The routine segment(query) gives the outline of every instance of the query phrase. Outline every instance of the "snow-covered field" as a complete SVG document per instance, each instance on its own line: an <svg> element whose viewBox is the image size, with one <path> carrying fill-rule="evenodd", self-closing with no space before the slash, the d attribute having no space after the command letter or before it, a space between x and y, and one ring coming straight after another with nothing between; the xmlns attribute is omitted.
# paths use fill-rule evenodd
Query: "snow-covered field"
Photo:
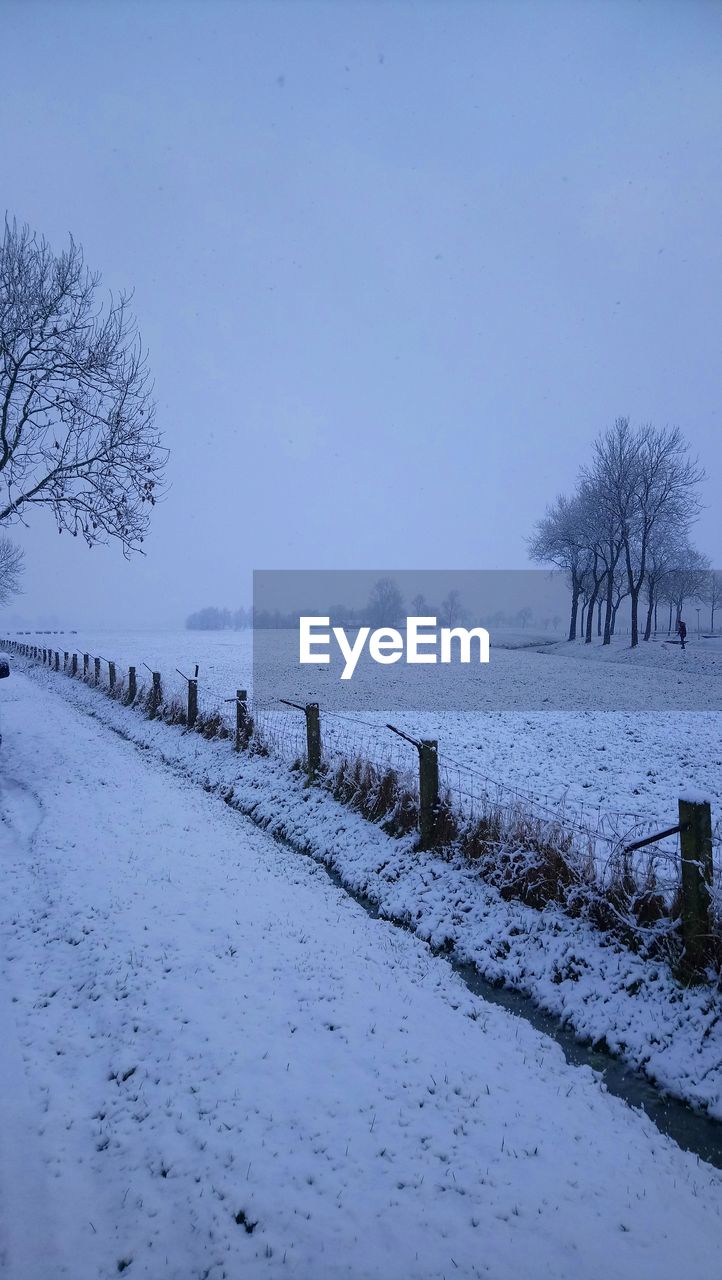
<svg viewBox="0 0 722 1280"><path fill-rule="evenodd" d="M709 641L692 636L686 653L662 638L631 651L625 636L605 651L597 640L592 646L540 643L544 634L500 633L487 674L500 687L518 689L520 701L538 709L478 713L414 711L394 712L394 722L411 735L436 738L450 782L461 790L485 786L484 778L533 795L540 804L563 797L576 814L591 821L598 809L658 820L663 828L675 820L678 795L690 789L710 795L718 818L722 816L722 636ZM187 685L176 669L192 676L198 663L200 708L232 714L229 702L239 687L252 691L252 641L250 632L81 632L59 636L23 636L25 641L115 659L120 671L136 664L139 680L150 678L146 668L160 670L165 689L183 696ZM388 712L361 708L350 721L325 712L322 701L322 727L328 744L343 743L384 759L405 750L385 727ZM303 702L304 689L301 681L277 689L278 696ZM302 730L296 713L285 713L288 729ZM636 710L618 711L620 705L632 705Z"/></svg>
<svg viewBox="0 0 722 1280"><path fill-rule="evenodd" d="M26 678L16 669L2 691L4 735L0 806L3 1024L0 1165L4 1273L12 1280L109 1280L120 1273L170 1280L297 1276L301 1280L485 1277L571 1280L710 1279L722 1246L721 1176L659 1135L647 1119L608 1095L591 1070L568 1067L558 1047L525 1023L469 994L447 965L414 936L368 916L312 863L278 844L185 777L179 777L78 708L95 706L203 759L220 758L222 746L146 720L63 677ZM297 806L314 806L319 833L340 810L329 797L299 790ZM348 814L349 830L383 841L382 833Z"/></svg>

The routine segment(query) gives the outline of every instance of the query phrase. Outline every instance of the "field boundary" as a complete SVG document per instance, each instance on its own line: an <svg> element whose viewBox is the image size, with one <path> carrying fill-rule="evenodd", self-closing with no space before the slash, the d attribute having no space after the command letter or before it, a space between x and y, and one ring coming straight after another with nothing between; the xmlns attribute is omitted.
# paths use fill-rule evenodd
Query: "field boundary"
<svg viewBox="0 0 722 1280"><path fill-rule="evenodd" d="M29 662L87 685L147 717L217 741L230 740L236 753L282 761L310 785L324 788L345 805L397 839L418 831L415 849L435 851L439 858L461 856L484 882L538 910L555 903L573 919L583 919L645 957L664 960L683 982L718 982L722 966L722 925L720 869L712 850L720 844L719 830L713 832L710 804L701 797L684 797L658 822L627 812L569 810L565 803L507 786L439 750L438 741L413 737L390 724L383 726L279 698L271 702L252 701L241 688L225 700L199 698L198 674L177 673L186 681L187 696L165 695L162 673L147 668L148 678L131 665L126 676L113 660L100 655L55 650L7 637L2 644ZM680 838L680 850L671 851L669 841Z"/></svg>

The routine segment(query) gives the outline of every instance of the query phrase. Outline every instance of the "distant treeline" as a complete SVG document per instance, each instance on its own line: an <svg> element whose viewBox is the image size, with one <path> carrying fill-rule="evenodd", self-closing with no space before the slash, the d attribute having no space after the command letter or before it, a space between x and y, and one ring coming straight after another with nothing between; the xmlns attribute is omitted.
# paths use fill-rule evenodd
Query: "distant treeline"
<svg viewBox="0 0 722 1280"><path fill-rule="evenodd" d="M292 613L242 607L236 610L210 606L191 614L186 621L186 628L192 630L243 630L251 628L258 629L295 629L298 625L299 613L305 613L309 616L315 616L319 611L313 608ZM345 606L336 605L331 608L330 613L336 625L357 626L366 624L368 620L366 609L358 610Z"/></svg>
<svg viewBox="0 0 722 1280"><path fill-rule="evenodd" d="M292 628L298 625L298 615L284 615L279 611L257 610L243 607L233 610L209 606L189 615L186 621L186 628L193 630L244 630L249 628L266 629Z"/></svg>
<svg viewBox="0 0 722 1280"><path fill-rule="evenodd" d="M326 611L336 625L347 627L369 626L374 627L396 627L404 623L407 616L433 616L444 626L451 627L479 622L485 626L526 628L535 616L529 605L509 613L499 610L485 618L472 619L457 590L452 589L438 605L429 602L419 593L406 605L396 582L388 577L376 581L366 603L358 608L341 603L333 604ZM196 630L295 629L298 625L299 611L287 612L275 610L242 607L234 610L209 606L190 615L186 621L186 628ZM538 621L545 628L558 629L561 618L545 616ZM304 612L309 616L319 615L319 608L309 606Z"/></svg>
<svg viewBox="0 0 722 1280"><path fill-rule="evenodd" d="M253 621L252 611L242 607L233 611L226 608L220 608L209 606L191 614L186 620L186 628L193 630L216 630L231 629L238 630L245 629L251 626Z"/></svg>

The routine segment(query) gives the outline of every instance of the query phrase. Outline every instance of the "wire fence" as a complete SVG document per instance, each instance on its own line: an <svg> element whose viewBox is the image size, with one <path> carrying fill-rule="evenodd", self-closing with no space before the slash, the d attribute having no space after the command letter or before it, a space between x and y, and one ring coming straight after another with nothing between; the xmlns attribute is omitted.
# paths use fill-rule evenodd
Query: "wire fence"
<svg viewBox="0 0 722 1280"><path fill-rule="evenodd" d="M121 702L142 707L151 716L201 732L208 738L232 738L237 749L250 748L308 772L310 778L398 835L418 825L421 846L458 846L479 863L487 879L537 905L559 900L568 910L593 900L605 903L599 921L624 926L639 941L648 935L658 939L675 927L683 882L682 823L659 834L660 819L637 813L594 806L572 798L514 786L492 777L433 742L417 739L389 724L280 699L256 700L239 691L225 698L198 681L198 670L162 675L142 661L123 671L107 656L57 651L16 641L3 642L26 657L103 689ZM711 832L705 891L709 894L709 933L722 940L722 822L718 818ZM430 803L433 810L425 836L424 812Z"/></svg>

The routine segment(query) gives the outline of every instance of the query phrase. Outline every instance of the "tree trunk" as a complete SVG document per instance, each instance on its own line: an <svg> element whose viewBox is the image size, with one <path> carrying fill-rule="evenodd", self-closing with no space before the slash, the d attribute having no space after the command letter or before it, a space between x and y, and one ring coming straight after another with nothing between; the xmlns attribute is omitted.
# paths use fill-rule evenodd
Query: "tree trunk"
<svg viewBox="0 0 722 1280"><path fill-rule="evenodd" d="M672 615L673 605L670 600L669 607L668 635L671 635L672 629Z"/></svg>
<svg viewBox="0 0 722 1280"><path fill-rule="evenodd" d="M585 644L591 644L592 640L593 625L594 619L594 610L597 600L599 588L597 585L594 590L589 602L587 610L587 619L585 639Z"/></svg>
<svg viewBox="0 0 722 1280"><path fill-rule="evenodd" d="M578 607L580 595L580 591L577 586L573 586L572 591L572 599L571 614L568 641L573 641L576 639Z"/></svg>
<svg viewBox="0 0 722 1280"><path fill-rule="evenodd" d="M638 647L639 639L638 614L639 594L640 587L637 587L630 591L631 605L631 648Z"/></svg>
<svg viewBox="0 0 722 1280"><path fill-rule="evenodd" d="M613 605L614 577L614 570L607 571L606 603L603 645L609 645L611 641L611 636L613 633L613 623L616 612Z"/></svg>
<svg viewBox="0 0 722 1280"><path fill-rule="evenodd" d="M649 641L651 633L654 608L654 602L652 598L649 599L643 640Z"/></svg>
<svg viewBox="0 0 722 1280"><path fill-rule="evenodd" d="M628 586L631 603L631 648L637 647L639 642L638 610L640 593L646 578L646 543L643 538L640 548L638 571L638 577L635 582L630 545L625 530L625 537L624 546Z"/></svg>

